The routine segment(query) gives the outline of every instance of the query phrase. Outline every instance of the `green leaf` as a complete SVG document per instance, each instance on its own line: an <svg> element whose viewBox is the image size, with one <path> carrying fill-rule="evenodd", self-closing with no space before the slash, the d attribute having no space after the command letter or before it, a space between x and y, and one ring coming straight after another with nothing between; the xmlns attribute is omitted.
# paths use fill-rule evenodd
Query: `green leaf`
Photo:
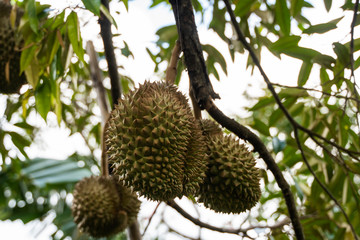
<svg viewBox="0 0 360 240"><path fill-rule="evenodd" d="M346 67L350 62L350 54L348 50L344 45L337 42L335 42L334 44L333 42L333 47L334 51L336 54L340 62Z"/></svg>
<svg viewBox="0 0 360 240"><path fill-rule="evenodd" d="M313 62L318 64L328 69L331 69L336 62L336 60L332 57L328 55L320 54L319 54L314 57Z"/></svg>
<svg viewBox="0 0 360 240"><path fill-rule="evenodd" d="M278 40L270 45L269 48L270 51L275 52L280 52L280 53L289 48L297 47L299 42L301 39L301 37L299 36L288 36L286 37L282 37Z"/></svg>
<svg viewBox="0 0 360 240"><path fill-rule="evenodd" d="M303 33L310 34L317 33L319 34L324 33L337 28L337 26L338 22L344 17L340 17L340 18L335 19L329 22L315 25L313 25L303 31Z"/></svg>
<svg viewBox="0 0 360 240"><path fill-rule="evenodd" d="M51 108L51 90L50 85L45 82L47 81L44 81L44 83L38 86L38 87L35 92L35 102L36 108L42 118L46 121L46 119L47 115Z"/></svg>
<svg viewBox="0 0 360 240"><path fill-rule="evenodd" d="M202 46L203 50L208 53L208 58L206 59L212 60L209 62L214 63L219 63L221 67L225 74L227 74L227 65L225 59L221 53L215 48L211 45L207 44Z"/></svg>
<svg viewBox="0 0 360 240"><path fill-rule="evenodd" d="M298 77L298 86L302 86L305 85L308 79L312 69L313 64L309 62L305 61L304 61L301 67Z"/></svg>
<svg viewBox="0 0 360 240"><path fill-rule="evenodd" d="M291 10L291 15L294 17L298 16L301 12L301 10L304 4L304 0L291 0L291 5L290 12Z"/></svg>
<svg viewBox="0 0 360 240"><path fill-rule="evenodd" d="M265 107L271 104L275 103L275 102L274 98L270 97L271 98L267 97L264 97L266 98L260 98L256 104L254 106L249 109L249 111L255 111Z"/></svg>
<svg viewBox="0 0 360 240"><path fill-rule="evenodd" d="M129 7L128 4L128 0L122 0L123 3L127 11L128 11Z"/></svg>
<svg viewBox="0 0 360 240"><path fill-rule="evenodd" d="M226 41L227 37L225 35L225 28L226 22L225 18L226 8L220 9L219 9L218 5L218 1L216 1L213 6L213 16L211 21L209 25L209 29L213 29L220 37L222 40Z"/></svg>
<svg viewBox="0 0 360 240"><path fill-rule="evenodd" d="M27 48L22 51L20 61L20 71L23 72L31 63L35 57L35 54L38 48L36 45L34 45L32 46Z"/></svg>
<svg viewBox="0 0 360 240"><path fill-rule="evenodd" d="M283 140L281 140L276 136L272 138L272 142L273 148L274 153L276 154L280 152L285 148L286 144L287 143Z"/></svg>
<svg viewBox="0 0 360 240"><path fill-rule="evenodd" d="M312 61L315 57L319 55L320 53L315 50L307 48L299 47L294 47L286 49L285 49L281 52L289 56L300 59L304 61Z"/></svg>
<svg viewBox="0 0 360 240"><path fill-rule="evenodd" d="M91 171L86 168L82 168L78 167L77 162L69 158L65 160L43 159L42 158L29 161L29 166L23 169L23 174L28 175L35 185L39 187L44 187L47 185L54 185L66 183L75 183L83 178L91 175Z"/></svg>
<svg viewBox="0 0 360 240"><path fill-rule="evenodd" d="M263 122L259 119L258 118L254 118L254 121L252 125L251 123L251 127L256 130L260 132L260 133L265 135L266 136L270 136L269 127L270 126L268 126Z"/></svg>
<svg viewBox="0 0 360 240"><path fill-rule="evenodd" d="M100 16L100 10L101 0L82 0L83 3L86 9L87 9L93 13L98 16Z"/></svg>
<svg viewBox="0 0 360 240"><path fill-rule="evenodd" d="M288 36L290 35L290 26L291 28L290 22L291 24L290 12L289 8L287 6L286 0L278 0L276 1L275 10L275 14L276 22L280 27L280 31L281 31L283 35Z"/></svg>
<svg viewBox="0 0 360 240"><path fill-rule="evenodd" d="M84 61L84 51L82 45L82 40L80 35L80 31L78 21L78 17L76 13L75 12L71 12L68 17L67 20L68 37L75 53L79 58L82 61Z"/></svg>
<svg viewBox="0 0 360 240"><path fill-rule="evenodd" d="M36 33L38 32L38 27L39 23L38 20L36 7L35 2L35 0L29 0L27 3L27 7L26 11L28 15L29 21L30 26L33 32Z"/></svg>
<svg viewBox="0 0 360 240"><path fill-rule="evenodd" d="M39 80L39 67L38 60L35 58L34 58L30 65L25 69L25 74L27 78L27 81L31 84L33 88L36 88L37 85Z"/></svg>
<svg viewBox="0 0 360 240"><path fill-rule="evenodd" d="M128 46L126 42L124 42L125 46L125 47L121 49L122 56L123 55L127 57L132 56L133 56L133 55Z"/></svg>
<svg viewBox="0 0 360 240"><path fill-rule="evenodd" d="M237 1L233 1L235 5L234 15L235 14L237 16L242 17L250 12L251 6L257 1L253 0L235 0Z"/></svg>
<svg viewBox="0 0 360 240"><path fill-rule="evenodd" d="M324 0L324 4L327 11L329 12L331 8L332 4L332 0Z"/></svg>
<svg viewBox="0 0 360 240"><path fill-rule="evenodd" d="M119 28L118 27L115 20L114 19L111 15L108 10L105 6L101 4L100 9L101 13L103 13L105 17L109 20L111 24L115 26L115 28Z"/></svg>

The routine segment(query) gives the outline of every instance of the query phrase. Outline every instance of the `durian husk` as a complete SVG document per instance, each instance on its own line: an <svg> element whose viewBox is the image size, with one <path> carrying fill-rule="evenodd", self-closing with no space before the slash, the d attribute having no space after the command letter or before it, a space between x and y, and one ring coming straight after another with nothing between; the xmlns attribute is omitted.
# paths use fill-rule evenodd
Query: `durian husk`
<svg viewBox="0 0 360 240"><path fill-rule="evenodd" d="M123 99L119 99L119 103L111 113L106 129L105 139L109 161L113 166L116 174L124 181L126 186L130 186L141 195L153 200L167 201L176 197L195 192L196 185L201 181L206 163L204 152L196 153L191 157L190 152L194 153L194 149L190 149L190 144L194 144L193 132L198 129L185 96L174 86L164 82L146 82L131 92Z"/></svg>
<svg viewBox="0 0 360 240"><path fill-rule="evenodd" d="M10 14L12 6L3 2L0 2L0 93L9 94L18 93L22 85L26 83L26 78L24 73L20 74L20 61L21 53L19 49L21 48L21 41L19 41L20 37L15 28L16 26L13 27L10 22ZM19 16L21 11L17 11Z"/></svg>
<svg viewBox="0 0 360 240"><path fill-rule="evenodd" d="M89 178L85 178L76 184L73 193L72 213L76 224L81 232L84 232L94 237L105 237L113 235L124 230L129 224L133 222L136 217L140 207L140 203L135 194L125 187L114 177L94 176Z"/></svg>
<svg viewBox="0 0 360 240"><path fill-rule="evenodd" d="M202 130L203 135L207 136L205 137L216 136L223 135L222 129L221 128L219 124L209 119L201 119L199 122L200 125Z"/></svg>
<svg viewBox="0 0 360 240"><path fill-rule="evenodd" d="M198 196L198 201L204 203L205 206L217 212L226 213L240 213L250 209L255 206L261 196L261 192L259 182L259 171L255 166L256 162L252 154L244 144L240 144L238 140L232 136L225 136L217 134L208 136L208 155L209 153L208 169L204 183L200 187L200 193Z"/></svg>

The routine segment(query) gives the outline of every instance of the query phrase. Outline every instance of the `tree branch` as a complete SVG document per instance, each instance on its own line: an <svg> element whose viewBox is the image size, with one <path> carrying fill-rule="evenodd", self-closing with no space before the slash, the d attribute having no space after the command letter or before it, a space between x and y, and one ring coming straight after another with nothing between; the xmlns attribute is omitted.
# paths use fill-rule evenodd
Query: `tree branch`
<svg viewBox="0 0 360 240"><path fill-rule="evenodd" d="M86 49L90 59L90 70L91 76L93 83L94 86L97 91L98 100L102 118L103 123L105 123L108 118L109 114L109 109L108 104L106 98L106 91L102 83L102 76L101 71L99 67L97 58L98 58L92 41L88 41L86 45Z"/></svg>
<svg viewBox="0 0 360 240"><path fill-rule="evenodd" d="M316 137L337 148L341 150L350 154L359 154L344 148L314 132L302 126L295 121L282 103L272 84L261 66L259 60L250 45L246 40L242 33L234 13L228 0L223 0L226 6L227 10L230 15L231 21L233 25L238 36L238 40L242 43L248 51L255 65L256 65L264 79L268 87L279 107L282 110L286 117L293 127L296 141L304 161L309 170L319 184L325 192L335 203L341 210L347 221L354 235L355 239L357 239L356 233L346 213L340 204L332 194L322 182L318 178L308 162L300 142L298 135L298 130L305 132L313 139Z"/></svg>
<svg viewBox="0 0 360 240"><path fill-rule="evenodd" d="M179 32L187 32L187 34L179 34L180 38L181 47L184 54L185 62L187 68L194 94L198 103L200 108L204 110L205 103L209 100L219 98L219 95L215 93L212 87L210 80L208 76L204 58L202 52L201 46L199 40L196 26L194 22L194 16L192 10L192 6L191 1L169 0L173 8L174 14L176 20L176 24Z"/></svg>
<svg viewBox="0 0 360 240"><path fill-rule="evenodd" d="M175 210L181 215L196 225L200 227L208 229L214 231L224 233L234 234L238 235L242 233L243 234L247 234L248 231L255 229L262 229L266 228L271 230L281 228L286 225L290 225L292 223L290 219L289 218L283 219L285 220L280 221L273 225L255 225L244 228L239 228L235 229L218 227L211 225L207 223L203 222L197 218L194 217L187 212L177 204L174 200L171 200L166 203ZM313 218L317 215L305 215L307 216L302 216L301 219L304 219Z"/></svg>
<svg viewBox="0 0 360 240"><path fill-rule="evenodd" d="M304 239L302 228L296 208L295 202L289 186L271 155L266 148L262 141L253 133L250 130L224 115L215 105L212 101L213 96L210 94L213 90L209 80L195 24L192 6L190 0L184 0L180 1L176 0L170 0L174 13L183 51L185 58L185 62L189 70L188 71L191 85L193 88L195 97L201 109L206 109L213 118L223 126L233 132L239 137L248 141L254 146L255 151L259 152L260 156L264 159L268 167L273 173L278 184L281 189L287 205L290 217L292 221L295 233L298 239Z"/></svg>
<svg viewBox="0 0 360 240"><path fill-rule="evenodd" d="M121 87L119 81L119 79L118 68L114 51L114 48L112 40L111 24L109 20L105 15L101 12L99 20L100 29L101 31L100 33L103 41L105 54L108 65L108 71L110 79L111 85L111 91L113 102L113 104L117 104L118 100L121 96ZM109 1L107 0L101 0L101 2L109 11Z"/></svg>

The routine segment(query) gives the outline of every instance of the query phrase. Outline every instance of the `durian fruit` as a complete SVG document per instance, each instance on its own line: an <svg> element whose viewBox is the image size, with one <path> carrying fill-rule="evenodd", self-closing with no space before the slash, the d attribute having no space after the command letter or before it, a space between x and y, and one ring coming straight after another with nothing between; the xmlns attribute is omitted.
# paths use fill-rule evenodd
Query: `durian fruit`
<svg viewBox="0 0 360 240"><path fill-rule="evenodd" d="M208 137L210 136L223 135L223 134L222 130L218 123L215 122L209 119L202 119L201 118L200 123L202 130L203 134Z"/></svg>
<svg viewBox="0 0 360 240"><path fill-rule="evenodd" d="M241 144L232 136L225 136L214 130L221 128L216 123L206 122L202 121L202 125L208 127L204 134L207 136L209 161L208 159L208 169L204 183L200 187L200 192L198 196L198 201L204 203L205 206L217 212L226 213L240 213L250 209L257 203L261 195L259 183L259 171L255 166L256 162L252 154L245 145Z"/></svg>
<svg viewBox="0 0 360 240"><path fill-rule="evenodd" d="M202 179L203 173L206 166L206 152L197 152L189 146L195 144L194 136L199 127L192 114L186 98L175 86L162 82L155 82L151 83L146 81L145 83L129 93L124 99L120 99L119 103L111 113L106 127L105 138L109 163L113 164L113 169L124 181L126 186L131 186L142 195L152 200L166 201L174 198L193 193ZM200 136L199 141L205 140Z"/></svg>
<svg viewBox="0 0 360 240"><path fill-rule="evenodd" d="M208 159L207 153L206 140L202 133L201 127L198 121L194 121L194 126L192 130L192 136L189 141L187 153L185 160L184 171L184 196L191 196L195 195L199 191L200 185L204 180L207 167L207 157Z"/></svg>
<svg viewBox="0 0 360 240"><path fill-rule="evenodd" d="M106 237L122 231L135 220L140 207L140 202L132 191L125 187L114 177L93 176L89 178L85 178L76 184L73 193L72 213L76 224L81 232L85 232L94 237Z"/></svg>
<svg viewBox="0 0 360 240"><path fill-rule="evenodd" d="M20 60L21 52L19 51L20 47L20 42L15 29L10 22L10 15L12 6L2 1L0 3L0 93L9 94L18 93L22 85L26 82L26 78L24 73L20 74ZM20 15L19 11L16 12Z"/></svg>

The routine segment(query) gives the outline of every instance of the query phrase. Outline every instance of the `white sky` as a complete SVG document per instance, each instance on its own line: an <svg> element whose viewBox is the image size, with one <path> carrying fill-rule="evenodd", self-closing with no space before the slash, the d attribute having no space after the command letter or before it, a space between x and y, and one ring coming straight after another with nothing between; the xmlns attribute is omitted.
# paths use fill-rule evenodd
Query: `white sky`
<svg viewBox="0 0 360 240"><path fill-rule="evenodd" d="M156 80L160 77L154 74L154 65L146 51L146 46L154 50L155 33L159 27L175 23L172 12L168 11L168 7L163 5L151 10L147 8L150 1L131 1L128 14L123 8L119 10L122 14L116 19L121 35L121 39L126 41L134 55L134 59L119 58L119 64L124 66L125 73L130 76L136 81L142 82L146 79ZM247 114L243 108L250 103L244 101L243 92L249 89L256 96L262 95L260 87L264 86L262 78L256 70L252 77L250 70L246 70L247 54L241 55L237 53L235 63L232 63L226 44L220 40L214 32L206 30L202 25L198 27L201 44L209 43L215 45L224 56L228 64L228 76L224 75L219 68L221 82L211 78L215 91L220 94L222 100L215 100L218 107L231 116L238 114L243 116ZM69 132L64 127L56 128L56 117L50 114L48 120L50 127L43 127L37 140L28 151L30 157L44 157L64 159L75 151L86 154L88 150L83 145L83 141L79 135L69 136ZM281 61L264 49L262 57L262 65L271 81L291 85L296 84L301 61L283 55ZM320 35L316 34L302 39L300 43L303 47L310 47L327 54L335 56L331 48L332 42L339 41L344 43L350 40L350 24L352 15L348 14L339 24L339 28L328 33ZM0 223L1 239L8 240L43 240L47 239L52 230L51 228L34 238L34 224L25 226L19 221L14 222L6 221ZM342 12L339 8L345 1L333 1L333 6L331 12L327 14L323 5L323 1L311 1L316 8L307 10L306 15L313 24L321 23L342 16ZM168 209L164 215L175 229L186 229L185 233L194 237L198 236L198 228L181 217L177 217L172 210ZM226 217L201 208L202 220L221 226L225 221L234 218L233 224L239 224L246 214L240 216ZM96 39L95 34L100 30L93 18L81 32L84 39ZM226 235L204 230L202 234L203 239L237 239L232 235ZM156 203L149 202L142 205L140 219L145 219L151 215ZM149 228L145 240L156 234L155 227L160 219L158 215L153 221ZM318 76L318 68L314 67L311 76L310 86L317 82ZM181 82L180 89L185 93L187 92L188 80L185 73L184 78ZM187 210L196 217L196 213L187 200L181 202L182 206L186 206ZM46 0L46 2L63 6L64 2L58 1ZM33 122L42 122L40 118L36 117ZM174 234L166 239L177 239ZM159 233L165 230L159 228ZM46 143L39 140L46 139ZM0 105L3 100L0 96Z"/></svg>

